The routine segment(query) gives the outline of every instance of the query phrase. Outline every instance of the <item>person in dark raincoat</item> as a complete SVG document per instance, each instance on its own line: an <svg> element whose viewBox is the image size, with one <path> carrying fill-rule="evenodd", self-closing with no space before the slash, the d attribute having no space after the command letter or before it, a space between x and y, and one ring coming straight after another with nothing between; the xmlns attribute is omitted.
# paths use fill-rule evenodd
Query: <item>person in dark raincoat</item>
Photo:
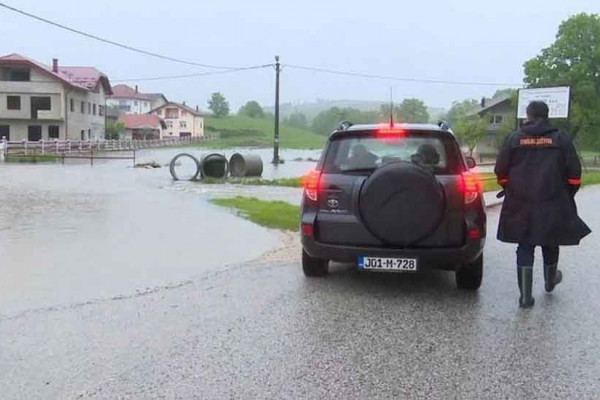
<svg viewBox="0 0 600 400"><path fill-rule="evenodd" d="M527 108L527 120L522 126L507 137L498 155L495 170L499 184L505 189L505 197L500 217L497 236L500 241L518 244L517 253L518 283L521 295L519 301L520 307L531 307L534 303L532 292L534 253L535 246L542 246L544 266L545 290L550 293L562 280L562 272L558 269L559 245L578 245L581 239L592 232L578 216L574 197L581 184L581 165L572 141L567 135L552 127L548 119L549 109L543 101L533 101Z"/></svg>

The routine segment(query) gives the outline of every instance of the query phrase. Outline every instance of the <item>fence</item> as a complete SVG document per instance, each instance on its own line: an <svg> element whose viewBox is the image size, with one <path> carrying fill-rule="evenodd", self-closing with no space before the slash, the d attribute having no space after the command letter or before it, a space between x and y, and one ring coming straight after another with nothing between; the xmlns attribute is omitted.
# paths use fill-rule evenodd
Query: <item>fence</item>
<svg viewBox="0 0 600 400"><path fill-rule="evenodd" d="M84 141L59 140L21 141L8 141L4 139L0 142L0 151L4 157L30 155L61 155L75 153L110 152L115 151L125 151L181 145L203 141L203 138L175 138L144 140L110 140L94 141L90 140Z"/></svg>

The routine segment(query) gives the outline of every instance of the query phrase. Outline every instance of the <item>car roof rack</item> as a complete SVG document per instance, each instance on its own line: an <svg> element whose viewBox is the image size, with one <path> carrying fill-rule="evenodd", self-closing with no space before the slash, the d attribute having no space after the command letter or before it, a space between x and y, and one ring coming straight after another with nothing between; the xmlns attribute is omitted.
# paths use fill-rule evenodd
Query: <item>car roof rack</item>
<svg viewBox="0 0 600 400"><path fill-rule="evenodd" d="M346 130L352 126L353 126L353 123L349 121L343 121L339 123L337 130L341 131L345 131Z"/></svg>
<svg viewBox="0 0 600 400"><path fill-rule="evenodd" d="M446 121L442 120L440 120L437 125L441 130L446 131L450 130L450 126Z"/></svg>

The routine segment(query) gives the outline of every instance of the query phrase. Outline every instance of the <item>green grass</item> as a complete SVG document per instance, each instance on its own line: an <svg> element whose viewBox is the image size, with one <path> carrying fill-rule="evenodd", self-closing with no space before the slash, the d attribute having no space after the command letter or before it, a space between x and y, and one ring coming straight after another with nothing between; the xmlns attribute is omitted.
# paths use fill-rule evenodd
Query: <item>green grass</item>
<svg viewBox="0 0 600 400"><path fill-rule="evenodd" d="M47 154L39 155L28 155L10 156L6 157L5 161L13 163L36 163L40 162L44 163L57 162L61 162L61 155Z"/></svg>
<svg viewBox="0 0 600 400"><path fill-rule="evenodd" d="M207 135L217 135L217 138L206 141L201 146L216 148L245 147L269 147L273 146L273 141L274 123L272 118L253 118L242 116L229 116L221 118L207 117L205 121L205 130ZM299 149L321 149L327 137L315 133L307 129L301 129L280 124L280 145L282 148ZM193 144L190 146L198 146L198 144Z"/></svg>
<svg viewBox="0 0 600 400"><path fill-rule="evenodd" d="M204 178L203 183L208 184L221 184L225 183L258 186L269 186L292 187L303 187L302 177L297 177L295 178L283 178L270 180L266 179L256 178L229 178L226 180L222 180L210 178Z"/></svg>
<svg viewBox="0 0 600 400"><path fill-rule="evenodd" d="M262 226L269 228L293 231L297 231L299 226L299 207L280 201L265 201L254 198L242 197L224 199L213 199L212 202L217 205L234 209L242 217Z"/></svg>

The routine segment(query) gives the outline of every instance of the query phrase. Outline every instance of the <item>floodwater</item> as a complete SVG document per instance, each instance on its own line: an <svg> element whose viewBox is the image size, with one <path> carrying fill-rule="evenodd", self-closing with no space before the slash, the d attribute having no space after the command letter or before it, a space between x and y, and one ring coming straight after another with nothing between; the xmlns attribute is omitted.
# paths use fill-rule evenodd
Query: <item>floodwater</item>
<svg viewBox="0 0 600 400"><path fill-rule="evenodd" d="M208 201L211 197L236 194L236 185L204 185L198 182L172 181L168 168L146 169L131 168L132 162L124 160L94 161L93 168L84 160L65 164L0 164L0 316L15 315L29 310L73 304L92 300L132 294L161 286L179 283L206 271L255 258L275 245L278 238L275 234L237 217L230 211L213 205ZM291 162L293 158L318 157L319 151L283 151L282 155L288 162L277 167L270 165L271 155L269 150L250 150L260 154L265 162L264 178L299 176L316 164L309 162ZM210 152L185 149L157 149L137 152L138 162L154 160L166 165L174 155L186 151L198 156ZM236 151L225 151L228 157Z"/></svg>

